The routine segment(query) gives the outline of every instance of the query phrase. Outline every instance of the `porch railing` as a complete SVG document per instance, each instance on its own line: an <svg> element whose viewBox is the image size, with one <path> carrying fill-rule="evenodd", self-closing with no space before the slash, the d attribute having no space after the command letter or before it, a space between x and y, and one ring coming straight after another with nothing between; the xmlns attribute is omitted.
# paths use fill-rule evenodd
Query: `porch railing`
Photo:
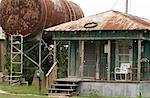
<svg viewBox="0 0 150 98"><path fill-rule="evenodd" d="M53 82L57 77L57 65L56 67L57 63L58 62L55 62L46 75L46 87L47 91L49 88L53 83Z"/></svg>

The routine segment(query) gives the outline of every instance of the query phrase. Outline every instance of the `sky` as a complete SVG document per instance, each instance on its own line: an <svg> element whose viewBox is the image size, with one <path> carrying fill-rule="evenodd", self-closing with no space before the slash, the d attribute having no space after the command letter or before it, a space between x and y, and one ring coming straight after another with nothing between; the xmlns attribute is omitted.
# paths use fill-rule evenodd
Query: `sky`
<svg viewBox="0 0 150 98"><path fill-rule="evenodd" d="M72 1L80 6L83 11L86 17L87 16L88 16L103 12L110 10L114 10L122 12L125 12L125 8L126 0L69 0ZM128 13L133 15L148 19L149 21L150 19L150 0L129 0L129 8L128 6L129 11Z"/></svg>
<svg viewBox="0 0 150 98"><path fill-rule="evenodd" d="M72 1L79 5L83 11L86 17L87 16L93 15L95 14L110 10L115 10L123 12L125 12L125 4L126 0L69 0ZM150 0L129 0L129 14L130 14L144 18L148 19L149 21L150 19Z"/></svg>

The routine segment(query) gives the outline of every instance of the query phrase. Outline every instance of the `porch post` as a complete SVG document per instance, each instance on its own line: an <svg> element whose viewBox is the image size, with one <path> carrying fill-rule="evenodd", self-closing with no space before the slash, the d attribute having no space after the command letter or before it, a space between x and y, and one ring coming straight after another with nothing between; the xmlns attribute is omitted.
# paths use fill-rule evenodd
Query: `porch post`
<svg viewBox="0 0 150 98"><path fill-rule="evenodd" d="M138 43L138 68L137 73L138 71L137 78L139 82L140 80L141 68L141 40L139 38Z"/></svg>
<svg viewBox="0 0 150 98"><path fill-rule="evenodd" d="M58 41L54 40L54 44L53 57L53 62L54 64L57 60L56 59L56 52L57 46L57 42ZM56 65L56 69L57 71L57 67ZM57 75L56 73L56 77L57 79Z"/></svg>
<svg viewBox="0 0 150 98"><path fill-rule="evenodd" d="M4 52L4 42L2 41L0 41L0 64L1 70L0 71L4 72L4 58L3 58L5 53Z"/></svg>
<svg viewBox="0 0 150 98"><path fill-rule="evenodd" d="M80 68L79 66L80 77L83 78L84 65L84 41L79 41L80 54Z"/></svg>
<svg viewBox="0 0 150 98"><path fill-rule="evenodd" d="M68 41L68 46L69 44L68 51L68 72L67 70L68 78L70 76L70 72L71 60L70 61L71 57L70 54L71 56L70 52L71 54L70 50L71 52L70 47L70 41Z"/></svg>
<svg viewBox="0 0 150 98"><path fill-rule="evenodd" d="M100 57L99 53L100 55L99 42L97 40L96 45L96 57L97 55L96 62L96 79L99 79L99 67Z"/></svg>
<svg viewBox="0 0 150 98"><path fill-rule="evenodd" d="M108 65L107 74L107 80L110 80L110 66L111 54L111 42L112 41L108 40L108 52L107 59L108 57L107 61Z"/></svg>
<svg viewBox="0 0 150 98"><path fill-rule="evenodd" d="M53 63L57 62L56 61L56 48L57 44L55 40L54 41L54 48L53 53L54 51L53 58Z"/></svg>

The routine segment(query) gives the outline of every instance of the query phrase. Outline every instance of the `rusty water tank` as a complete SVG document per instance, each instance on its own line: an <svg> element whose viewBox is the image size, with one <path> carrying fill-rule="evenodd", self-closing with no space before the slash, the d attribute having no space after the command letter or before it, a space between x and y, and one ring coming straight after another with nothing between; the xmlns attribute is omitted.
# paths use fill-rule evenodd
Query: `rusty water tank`
<svg viewBox="0 0 150 98"><path fill-rule="evenodd" d="M49 27L62 23L74 20L76 20L83 17L84 15L80 7L74 3L70 1L64 0L2 0L0 4L0 24L4 30L6 32L11 35L12 34L21 34L25 36L38 33L43 29L47 27Z"/></svg>

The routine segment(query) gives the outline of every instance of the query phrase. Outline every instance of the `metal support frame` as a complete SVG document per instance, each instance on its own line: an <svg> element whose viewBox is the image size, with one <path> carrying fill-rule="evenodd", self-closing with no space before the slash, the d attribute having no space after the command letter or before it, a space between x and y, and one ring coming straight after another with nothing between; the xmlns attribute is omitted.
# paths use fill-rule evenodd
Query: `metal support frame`
<svg viewBox="0 0 150 98"><path fill-rule="evenodd" d="M21 35L11 35L11 61L10 76L10 81L11 83L13 81L13 77L18 77L14 74L22 75L23 69L23 36ZM15 72L14 68L16 67L20 70L16 70Z"/></svg>
<svg viewBox="0 0 150 98"><path fill-rule="evenodd" d="M10 72L10 83L13 83L13 77L21 77L23 72L23 57L25 57L33 63L40 68L41 68L41 64L51 55L53 55L53 52L51 51L53 51L50 46L47 45L47 42L46 44L40 35L40 38L36 39L38 40L38 43L33 46L29 49L24 52L23 45L24 45L23 40L23 35L19 35L21 34L17 35L11 35L11 57ZM29 55L30 50L31 51L36 48L37 46L39 50L37 51L39 51L38 53L38 57L39 59L37 63L34 59L33 59L30 57L31 56L26 54L28 53ZM49 53L42 59L42 52L45 52L43 51L42 50L42 45L45 45L45 48L48 49ZM20 70L18 71L13 71L16 70L15 67L16 65L18 70L18 66Z"/></svg>
<svg viewBox="0 0 150 98"><path fill-rule="evenodd" d="M41 69L41 51L42 53L41 49L41 46L42 44L40 39L39 44L39 69Z"/></svg>

